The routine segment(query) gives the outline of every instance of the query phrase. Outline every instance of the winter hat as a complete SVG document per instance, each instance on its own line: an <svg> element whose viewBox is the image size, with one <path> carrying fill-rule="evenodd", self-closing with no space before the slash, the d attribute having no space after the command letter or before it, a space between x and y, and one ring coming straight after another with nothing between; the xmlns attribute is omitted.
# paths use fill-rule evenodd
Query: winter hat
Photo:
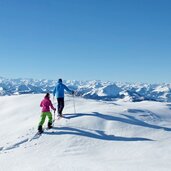
<svg viewBox="0 0 171 171"><path fill-rule="evenodd" d="M50 98L50 93L46 93L45 98Z"/></svg>
<svg viewBox="0 0 171 171"><path fill-rule="evenodd" d="M57 81L60 83L62 83L62 79L61 78Z"/></svg>

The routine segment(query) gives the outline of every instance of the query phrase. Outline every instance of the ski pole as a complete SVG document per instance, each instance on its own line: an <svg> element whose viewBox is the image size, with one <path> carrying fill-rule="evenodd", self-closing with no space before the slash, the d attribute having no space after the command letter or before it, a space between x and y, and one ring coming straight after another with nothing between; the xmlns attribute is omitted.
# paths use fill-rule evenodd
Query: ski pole
<svg viewBox="0 0 171 171"><path fill-rule="evenodd" d="M76 114L75 102L74 95L73 93L73 102L74 110L74 114Z"/></svg>
<svg viewBox="0 0 171 171"><path fill-rule="evenodd" d="M52 122L54 126L55 118L55 110L54 113L53 122Z"/></svg>
<svg viewBox="0 0 171 171"><path fill-rule="evenodd" d="M55 120L55 110L54 112L54 122Z"/></svg>

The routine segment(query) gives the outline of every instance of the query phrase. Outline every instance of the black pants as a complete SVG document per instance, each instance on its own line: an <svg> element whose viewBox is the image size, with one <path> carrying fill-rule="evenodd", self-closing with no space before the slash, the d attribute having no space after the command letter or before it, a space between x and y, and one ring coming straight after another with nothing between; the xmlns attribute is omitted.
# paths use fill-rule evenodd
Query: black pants
<svg viewBox="0 0 171 171"><path fill-rule="evenodd" d="M64 98L57 98L58 104L58 114L62 115L62 113L64 106Z"/></svg>

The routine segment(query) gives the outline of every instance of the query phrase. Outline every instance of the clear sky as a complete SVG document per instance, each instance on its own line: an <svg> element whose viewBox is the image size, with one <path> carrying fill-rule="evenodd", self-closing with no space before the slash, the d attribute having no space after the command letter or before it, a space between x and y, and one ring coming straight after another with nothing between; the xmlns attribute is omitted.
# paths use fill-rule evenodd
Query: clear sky
<svg viewBox="0 0 171 171"><path fill-rule="evenodd" d="M167 82L171 82L171 0L0 0L0 76L11 78L36 78L57 79L60 77L64 79L77 80L90 80L94 79L107 81L140 82L154 83Z"/></svg>

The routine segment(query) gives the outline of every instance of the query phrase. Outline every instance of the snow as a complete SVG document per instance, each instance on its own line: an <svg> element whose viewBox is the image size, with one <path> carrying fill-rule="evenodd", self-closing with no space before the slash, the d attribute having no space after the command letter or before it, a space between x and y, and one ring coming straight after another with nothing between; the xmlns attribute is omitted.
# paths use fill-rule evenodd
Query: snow
<svg viewBox="0 0 171 171"><path fill-rule="evenodd" d="M39 104L45 94L23 94L25 95L5 96L0 97L1 110L0 135L0 162L1 170L16 171L52 171L56 170L61 171L114 171L170 171L171 165L171 148L170 144L171 140L171 104L166 102L145 101L137 102L124 102L124 98L113 101L107 101L88 99L78 97L74 97L67 95L65 99L65 108L64 110L65 118L55 121L54 128L50 130L46 130L39 138L29 141L36 132L38 121L39 123L40 109ZM74 102L76 109L76 114L74 108Z"/></svg>
<svg viewBox="0 0 171 171"><path fill-rule="evenodd" d="M171 102L171 84L156 84L134 83L124 83L112 82L110 81L106 82L98 80L86 81L68 80L64 80L64 83L70 88L74 90L76 90L76 95L79 96L90 99L107 100L113 100L124 99L124 101L132 101L134 102L147 100L152 101L167 102ZM48 92L52 92L57 82L57 80L35 79L21 79L23 78L15 79L9 79L1 77L0 78L0 95L2 96L7 95L28 94L35 93L33 94L38 94Z"/></svg>

